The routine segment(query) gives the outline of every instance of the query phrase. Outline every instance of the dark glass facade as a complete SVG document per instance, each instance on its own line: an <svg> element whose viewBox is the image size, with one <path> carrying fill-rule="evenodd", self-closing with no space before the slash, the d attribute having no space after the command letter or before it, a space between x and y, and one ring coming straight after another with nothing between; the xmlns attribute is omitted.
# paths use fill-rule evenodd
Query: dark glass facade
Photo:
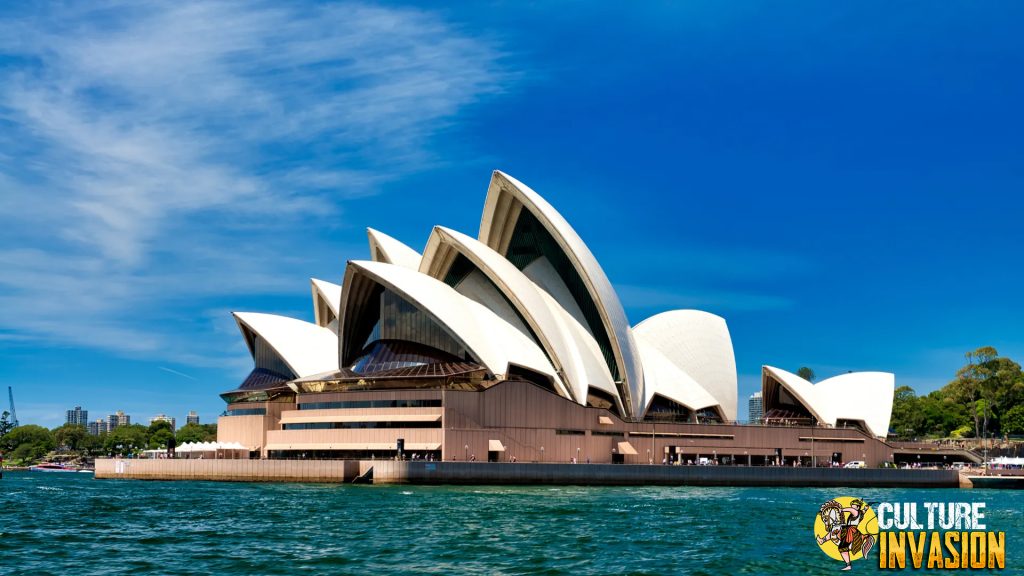
<svg viewBox="0 0 1024 576"><path fill-rule="evenodd" d="M298 410L337 409L391 408L407 408L438 407L442 407L442 401L439 397L435 399L378 400L352 401L317 402L303 403L298 404Z"/></svg>
<svg viewBox="0 0 1024 576"><path fill-rule="evenodd" d="M418 429L429 428L438 429L442 427L441 420L435 421L390 421L368 422L334 422L312 423L282 424L283 430L313 430L336 429L379 429L383 428L410 429L414 428Z"/></svg>
<svg viewBox="0 0 1024 576"><path fill-rule="evenodd" d="M590 330L598 344L614 380L621 380L611 343L606 332L597 306L569 258L556 241L532 213L523 208L518 218L505 257L521 270L525 269L529 264L541 257L546 258L557 272L582 312Z"/></svg>
<svg viewBox="0 0 1024 576"><path fill-rule="evenodd" d="M359 296L349 302L349 312L355 314L351 321L347 320L343 333L343 365L353 367L357 361L365 359L366 350L375 342L385 340L415 343L447 354L446 358L467 361L475 361L461 343L446 329L438 323L428 314L395 292L377 284L371 279L357 276L353 281L357 284L352 290ZM418 364L396 365L395 367L413 366ZM357 349L355 343L362 343Z"/></svg>
<svg viewBox="0 0 1024 576"><path fill-rule="evenodd" d="M372 374L392 370L442 363L460 363L460 358L441 350L417 343L401 340L376 340L365 348L363 352L351 367L352 371L361 374Z"/></svg>
<svg viewBox="0 0 1024 576"><path fill-rule="evenodd" d="M678 403L663 397L659 395L655 395L650 407L644 417L644 421L681 422L691 422L693 419L693 412L688 408Z"/></svg>
<svg viewBox="0 0 1024 576"><path fill-rule="evenodd" d="M460 253L455 258L444 279L445 283L455 289L468 276L479 269L470 260ZM496 294L499 294L509 307L515 314L526 331L526 335L532 339L547 355L547 351L541 344L540 340L526 319L508 297L506 293L491 281L489 277L481 271L478 273L484 278ZM553 359L548 356L549 361L556 365Z"/></svg>
<svg viewBox="0 0 1024 576"><path fill-rule="evenodd" d="M255 364L256 368L284 376L284 380L290 380L298 377L288 366L280 356L264 339L257 335L254 339L254 348Z"/></svg>
<svg viewBox="0 0 1024 576"><path fill-rule="evenodd" d="M223 413L224 416L248 416L257 415L261 416L266 415L266 408L246 408L244 409L236 409L228 410Z"/></svg>

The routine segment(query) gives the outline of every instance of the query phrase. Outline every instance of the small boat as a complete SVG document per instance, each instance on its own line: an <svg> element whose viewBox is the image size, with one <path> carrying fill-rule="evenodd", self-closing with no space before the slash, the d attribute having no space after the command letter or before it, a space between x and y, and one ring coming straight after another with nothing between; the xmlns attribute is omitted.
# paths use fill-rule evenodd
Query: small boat
<svg viewBox="0 0 1024 576"><path fill-rule="evenodd" d="M34 466L30 466L28 470L35 472L78 472L76 468L69 467L63 464L51 463L41 463Z"/></svg>

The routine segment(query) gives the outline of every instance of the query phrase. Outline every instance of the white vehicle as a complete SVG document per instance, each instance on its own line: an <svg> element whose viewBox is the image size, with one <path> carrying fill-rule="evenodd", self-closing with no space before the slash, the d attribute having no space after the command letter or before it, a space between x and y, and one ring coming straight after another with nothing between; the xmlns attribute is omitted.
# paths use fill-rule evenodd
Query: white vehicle
<svg viewBox="0 0 1024 576"><path fill-rule="evenodd" d="M851 461L845 464L844 468L866 468L866 465L864 461Z"/></svg>

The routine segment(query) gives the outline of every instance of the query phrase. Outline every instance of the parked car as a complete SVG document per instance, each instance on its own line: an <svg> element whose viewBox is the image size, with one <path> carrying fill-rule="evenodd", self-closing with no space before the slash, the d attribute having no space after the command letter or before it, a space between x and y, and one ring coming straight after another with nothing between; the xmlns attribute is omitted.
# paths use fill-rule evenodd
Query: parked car
<svg viewBox="0 0 1024 576"><path fill-rule="evenodd" d="M851 461L845 464L844 468L866 468L866 465L864 461Z"/></svg>

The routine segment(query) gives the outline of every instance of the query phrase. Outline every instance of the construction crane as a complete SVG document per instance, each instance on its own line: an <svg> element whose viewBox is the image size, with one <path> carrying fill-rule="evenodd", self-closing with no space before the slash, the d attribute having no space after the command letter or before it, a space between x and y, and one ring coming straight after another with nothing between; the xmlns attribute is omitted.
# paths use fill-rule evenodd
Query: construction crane
<svg viewBox="0 0 1024 576"><path fill-rule="evenodd" d="M19 425L18 420L16 414L14 402L13 397L13 391L11 386L8 387L9 397L10 413L11 421L14 427L18 427Z"/></svg>

